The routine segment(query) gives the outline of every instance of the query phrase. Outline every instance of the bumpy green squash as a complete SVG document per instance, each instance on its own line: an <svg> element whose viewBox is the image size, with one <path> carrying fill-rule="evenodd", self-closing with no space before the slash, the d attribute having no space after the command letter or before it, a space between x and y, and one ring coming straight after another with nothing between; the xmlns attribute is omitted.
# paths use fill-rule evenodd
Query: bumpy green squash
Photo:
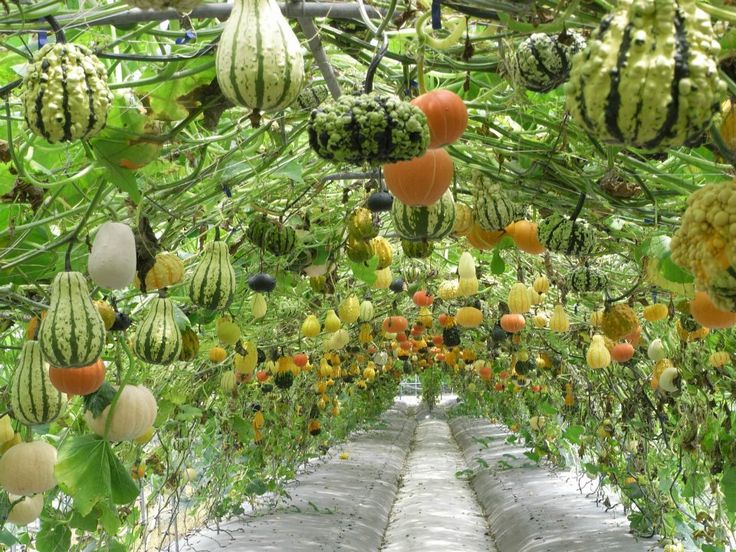
<svg viewBox="0 0 736 552"><path fill-rule="evenodd" d="M47 43L34 56L34 60L28 67L23 82L22 105L26 122L32 131L52 143L91 138L105 126L108 112L113 96L107 84L107 75L105 67L89 49L81 45L60 43Z"/></svg>
<svg viewBox="0 0 736 552"><path fill-rule="evenodd" d="M105 342L105 327L101 316L91 300L84 276L80 272L66 271L58 273L50 287L51 295L50 305L46 316L40 325L38 339L44 358L55 367L65 368L86 366L96 361L102 353Z"/></svg>
<svg viewBox="0 0 736 552"><path fill-rule="evenodd" d="M206 243L199 262L191 278L189 293L192 302L201 307L211 310L222 310L227 308L233 300L236 284L234 271L230 261L227 243L220 241Z"/></svg>
<svg viewBox="0 0 736 552"><path fill-rule="evenodd" d="M64 409L66 402L66 396L55 388L50 380L48 364L43 360L39 343L33 339L25 342L18 360L18 365L13 375L9 388L11 405L14 417L21 422L28 425L33 425L49 423L57 419Z"/></svg>
<svg viewBox="0 0 736 552"><path fill-rule="evenodd" d="M157 297L152 300L150 309L137 328L133 338L133 351L141 359L148 363L165 365L169 364L178 358L182 349L182 337L174 316L174 304L170 299Z"/></svg>
<svg viewBox="0 0 736 552"><path fill-rule="evenodd" d="M698 144L725 94L725 85L718 76L719 43L712 30L709 16L697 7L695 0L619 0L614 11L604 18L583 52L576 55L567 90L567 105L574 119L598 139L608 143L629 145L650 150L659 150L673 146Z"/></svg>
<svg viewBox="0 0 736 552"><path fill-rule="evenodd" d="M582 257L592 253L596 245L596 232L583 220L572 220L562 215L554 213L540 222L538 226L538 235L540 243L547 249L553 252Z"/></svg>
<svg viewBox="0 0 736 552"><path fill-rule="evenodd" d="M573 56L585 47L585 41L581 34L568 30L559 35L549 35L536 32L521 42L516 51L516 63L520 79L527 89L538 92L547 92L557 87L566 81L570 73Z"/></svg>
<svg viewBox="0 0 736 552"><path fill-rule="evenodd" d="M491 231L496 231L503 230L510 224L521 218L521 210L507 196L499 186L491 186L487 187L478 188L475 195L473 214L473 218L484 230Z"/></svg>
<svg viewBox="0 0 736 552"><path fill-rule="evenodd" d="M304 62L300 43L275 0L235 0L232 11L223 29L216 52L216 69L218 82L223 93L233 103L252 109L277 111L285 109L298 97L304 83Z"/></svg>
<svg viewBox="0 0 736 552"><path fill-rule="evenodd" d="M571 291L578 292L591 292L604 290L608 283L608 278L604 273L586 266L577 268L570 272L567 277L567 282Z"/></svg>

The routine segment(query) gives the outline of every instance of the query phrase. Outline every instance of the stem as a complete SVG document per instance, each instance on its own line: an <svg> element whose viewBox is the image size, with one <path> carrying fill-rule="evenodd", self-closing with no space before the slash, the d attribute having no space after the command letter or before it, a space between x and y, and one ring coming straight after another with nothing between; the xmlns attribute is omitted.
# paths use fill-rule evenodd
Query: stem
<svg viewBox="0 0 736 552"><path fill-rule="evenodd" d="M329 61L323 46L316 27L312 19L305 17L298 17L297 21L301 28L307 40L308 45L324 79L324 80L334 100L341 96L342 92L333 68Z"/></svg>
<svg viewBox="0 0 736 552"><path fill-rule="evenodd" d="M59 24L55 17L51 15L44 16L44 18L49 24L55 35L57 44L66 44L66 39L64 31Z"/></svg>
<svg viewBox="0 0 736 552"><path fill-rule="evenodd" d="M578 217L581 212L585 202L586 196L586 192L581 192L578 201L574 210L569 219L574 222Z"/></svg>
<svg viewBox="0 0 736 552"><path fill-rule="evenodd" d="M66 272L72 271L71 262L71 254L73 246L75 242L76 232L70 239L66 250L64 268Z"/></svg>
<svg viewBox="0 0 736 552"><path fill-rule="evenodd" d="M372 60L366 73L366 76L364 89L366 94L372 93L373 88L373 82L375 74L381 61L385 55L388 49L388 39L384 33L382 40L382 44L381 46Z"/></svg>
<svg viewBox="0 0 736 552"><path fill-rule="evenodd" d="M418 88L420 94L423 94L427 92L426 85L425 62L424 54L424 50L423 46L421 46L416 61L417 74Z"/></svg>

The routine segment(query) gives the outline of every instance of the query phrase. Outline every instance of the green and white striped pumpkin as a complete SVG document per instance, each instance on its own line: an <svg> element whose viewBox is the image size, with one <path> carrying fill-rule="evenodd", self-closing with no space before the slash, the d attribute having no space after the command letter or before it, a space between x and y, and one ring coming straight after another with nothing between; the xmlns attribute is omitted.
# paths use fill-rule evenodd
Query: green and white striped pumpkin
<svg viewBox="0 0 736 552"><path fill-rule="evenodd" d="M474 219L484 230L491 231L496 231L505 229L508 225L517 220L520 209L498 188L491 190L479 190L475 196L474 209L473 213Z"/></svg>
<svg viewBox="0 0 736 552"><path fill-rule="evenodd" d="M165 365L169 364L178 358L182 349L182 336L175 318L175 306L170 299L158 297L152 300L150 309L137 328L133 338L133 351L141 359L148 363Z"/></svg>
<svg viewBox="0 0 736 552"><path fill-rule="evenodd" d="M43 356L52 366L66 368L86 366L94 362L101 356L105 342L105 327L100 315L90 298L86 282L82 272L65 271L57 274L50 287L51 295L50 305L46 315L39 328L38 339Z"/></svg>
<svg viewBox="0 0 736 552"><path fill-rule="evenodd" d="M278 224L274 224L272 230L267 234L266 239L265 248L271 253L276 256L281 256L286 255L292 252L296 245L296 232L292 227Z"/></svg>
<svg viewBox="0 0 736 552"><path fill-rule="evenodd" d="M579 220L574 221L562 215L554 213L540 222L538 226L538 237L543 246L550 251L578 257L587 256L594 250L596 243L596 233L585 221Z"/></svg>
<svg viewBox="0 0 736 552"><path fill-rule="evenodd" d="M449 189L437 203L427 207L423 206L416 207L408 206L395 199L392 206L391 213L393 223L397 233L402 239L413 241L439 240L449 235L453 230L455 219L455 205L452 193Z"/></svg>
<svg viewBox="0 0 736 552"><path fill-rule="evenodd" d="M401 242L403 254L409 258L428 258L434 252L434 243L430 241L416 241L402 240Z"/></svg>
<svg viewBox="0 0 736 552"><path fill-rule="evenodd" d="M577 268L568 274L567 281L570 290L578 293L600 291L604 289L608 283L608 278L604 273L586 266Z"/></svg>
<svg viewBox="0 0 736 552"><path fill-rule="evenodd" d="M49 376L49 366L43 359L38 341L30 340L25 342L18 360L18 365L12 377L9 390L10 394L10 400L14 418L27 425L35 425L49 423L58 418L66 406L66 395L55 388L52 383Z"/></svg>
<svg viewBox="0 0 736 552"><path fill-rule="evenodd" d="M216 70L218 82L224 95L235 104L252 109L280 111L289 106L298 96L304 83L304 62L300 44L275 0L235 0L231 14L224 26L216 51Z"/></svg>
<svg viewBox="0 0 736 552"><path fill-rule="evenodd" d="M619 0L614 11L603 19L598 29L591 37L585 50L576 55L567 89L567 106L575 120L600 141L638 147L649 150L659 150L674 146L698 144L725 94L725 85L719 76L718 67L719 42L713 32L709 16L697 7L695 0Z"/></svg>
<svg viewBox="0 0 736 552"><path fill-rule="evenodd" d="M202 253L201 258L192 276L190 283L189 294L193 303L201 307L211 310L222 310L227 308L233 300L236 286L235 274L230 261L228 246L224 241L214 241L206 244Z"/></svg>
<svg viewBox="0 0 736 552"><path fill-rule="evenodd" d="M90 138L104 128L113 96L107 84L107 73L105 67L89 49L81 45L57 43L48 43L35 54L33 62L28 67L23 81L22 104L26 122L32 131L52 143Z"/></svg>

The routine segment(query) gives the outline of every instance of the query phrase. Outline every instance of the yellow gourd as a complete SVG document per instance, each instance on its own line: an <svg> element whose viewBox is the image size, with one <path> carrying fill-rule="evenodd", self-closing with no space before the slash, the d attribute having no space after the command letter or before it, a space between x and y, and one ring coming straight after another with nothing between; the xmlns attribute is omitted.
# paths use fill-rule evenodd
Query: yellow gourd
<svg viewBox="0 0 736 552"><path fill-rule="evenodd" d="M610 353L606 347L603 336L596 334L594 336L586 354L586 360L589 367L595 369L605 368L611 363L611 357Z"/></svg>
<svg viewBox="0 0 736 552"><path fill-rule="evenodd" d="M472 209L468 205L457 202L455 204L455 220L452 233L455 236L466 236L471 231L474 221Z"/></svg>
<svg viewBox="0 0 736 552"><path fill-rule="evenodd" d="M380 270L376 270L376 279L373 285L374 289L387 289L391 283L393 279L392 272L390 266Z"/></svg>
<svg viewBox="0 0 736 552"><path fill-rule="evenodd" d="M511 288L508 295L507 303L511 313L514 314L525 314L530 310L531 304L526 286L522 283L516 283Z"/></svg>
<svg viewBox="0 0 736 552"><path fill-rule="evenodd" d="M368 323L364 323L360 325L359 336L359 342L362 344L366 344L371 342L373 338L372 330L372 326Z"/></svg>
<svg viewBox="0 0 736 552"><path fill-rule="evenodd" d="M479 289L479 283L478 279L474 277L470 278L461 277L458 281L458 295L465 297L476 294Z"/></svg>
<svg viewBox="0 0 736 552"><path fill-rule="evenodd" d="M454 299L459 296L459 282L456 280L447 280L442 282L439 286L437 293L441 299L446 301Z"/></svg>
<svg viewBox="0 0 736 552"><path fill-rule="evenodd" d="M535 328L542 329L547 327L548 321L547 316L543 314L539 313L539 314L535 315L533 319L533 323L535 327Z"/></svg>
<svg viewBox="0 0 736 552"><path fill-rule="evenodd" d="M538 305L542 302L542 298L540 294L532 287L529 287L527 291L528 292L529 300L531 305Z"/></svg>
<svg viewBox="0 0 736 552"><path fill-rule="evenodd" d="M341 302L338 308L339 317L341 321L347 324L351 324L357 321L360 315L360 303L355 295L350 295Z"/></svg>
<svg viewBox="0 0 736 552"><path fill-rule="evenodd" d="M667 306L661 303L657 303L645 307L643 311L643 315L644 319L650 322L654 322L662 320L666 318L668 314L668 310Z"/></svg>
<svg viewBox="0 0 736 552"><path fill-rule="evenodd" d="M602 308L601 310L595 311L591 313L590 318L590 322L593 327L598 327L601 325L603 318L604 314L604 310Z"/></svg>
<svg viewBox="0 0 736 552"><path fill-rule="evenodd" d="M324 324L324 328L326 332L331 333L337 332L341 327L341 321L334 310L330 309L327 313Z"/></svg>
<svg viewBox="0 0 736 552"><path fill-rule="evenodd" d="M465 278L476 278L475 262L473 257L467 250L461 254L458 264L458 275L460 279Z"/></svg>
<svg viewBox="0 0 736 552"><path fill-rule="evenodd" d="M251 375L254 371L258 357L257 349L255 345L252 341L246 341L241 344L243 349L246 354L242 355L237 352L234 354L233 367L235 372L242 375L247 376Z"/></svg>
<svg viewBox="0 0 736 552"><path fill-rule="evenodd" d="M315 315L311 314L305 318L302 324L301 328L301 332L302 336L307 337L314 337L318 336L321 330L321 325L319 321Z"/></svg>
<svg viewBox="0 0 736 552"><path fill-rule="evenodd" d="M456 318L456 322L458 326L472 328L480 326L483 319L483 315L481 310L474 307L462 307L457 311Z"/></svg>
<svg viewBox="0 0 736 552"><path fill-rule="evenodd" d="M252 312L254 319L259 319L265 316L267 309L267 304L264 295L261 293L254 293L252 300Z"/></svg>
<svg viewBox="0 0 736 552"><path fill-rule="evenodd" d="M722 367L731 362L731 358L729 353L725 351L718 351L711 354L709 358L709 365L712 367Z"/></svg>
<svg viewBox="0 0 736 552"><path fill-rule="evenodd" d="M533 287L536 292L540 294L547 293L549 289L550 285L548 278L543 275L536 278L533 283Z"/></svg>
<svg viewBox="0 0 736 552"><path fill-rule="evenodd" d="M570 324L568 315L567 315L562 304L557 304L554 308L553 313L551 317L549 326L552 331L561 333L569 331Z"/></svg>
<svg viewBox="0 0 736 552"><path fill-rule="evenodd" d="M420 324L425 328L431 328L433 324L433 320L431 311L429 307L423 306L425 307L420 307L418 316L416 321Z"/></svg>

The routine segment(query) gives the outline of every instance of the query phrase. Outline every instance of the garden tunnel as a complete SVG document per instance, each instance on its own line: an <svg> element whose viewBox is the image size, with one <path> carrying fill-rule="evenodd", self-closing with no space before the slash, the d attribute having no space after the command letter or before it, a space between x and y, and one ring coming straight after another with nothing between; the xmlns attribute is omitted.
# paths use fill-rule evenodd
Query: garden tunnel
<svg viewBox="0 0 736 552"><path fill-rule="evenodd" d="M102 550L469 551L646 550L725 552L736 544L735 334L736 314L736 11L731 0L382 0L352 2L236 0L231 4L192 0L3 0L0 6L0 467L0 547L41 552ZM419 377L421 401L399 397L401 381Z"/></svg>

